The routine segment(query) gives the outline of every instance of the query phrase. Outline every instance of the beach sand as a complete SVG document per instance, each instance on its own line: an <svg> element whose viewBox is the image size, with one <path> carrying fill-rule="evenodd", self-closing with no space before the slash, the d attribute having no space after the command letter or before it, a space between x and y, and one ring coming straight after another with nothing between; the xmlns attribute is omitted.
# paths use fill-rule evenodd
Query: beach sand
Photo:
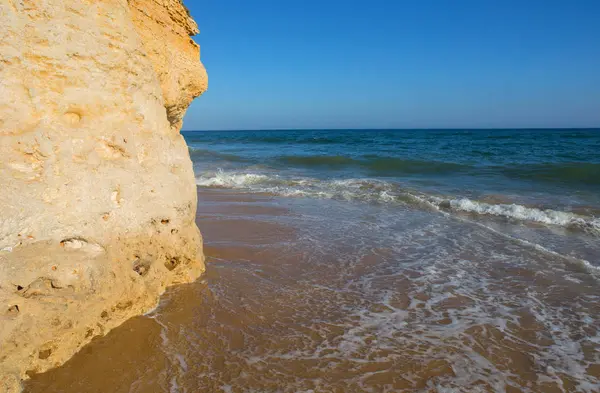
<svg viewBox="0 0 600 393"><path fill-rule="evenodd" d="M484 247L486 241L471 233L458 233L451 225L442 236L435 233L429 213L406 213L402 243L394 249L389 241L377 242L366 229L344 228L348 208L328 200L307 220L302 202L263 194L242 194L230 191L207 189L199 191L198 223L206 243L207 273L196 282L167 289L158 308L148 315L133 318L104 336L95 339L62 367L34 376L26 383L26 392L247 392L390 392L401 391L438 392L445 388L468 392L548 392L593 391L600 376L599 345L584 337L594 332L593 314L587 320L578 310L599 311L598 304L592 304L594 284L585 272L568 271L579 280L579 284L540 273L535 267L515 264L516 257L537 258L534 251L512 244L504 245L507 258L489 253L494 263L475 260L479 254L469 247ZM376 210L360 213L364 223L375 221ZM549 255L540 259L539 264L554 263ZM309 238L311 224L319 235ZM444 252L438 255L437 243L441 243Z"/></svg>

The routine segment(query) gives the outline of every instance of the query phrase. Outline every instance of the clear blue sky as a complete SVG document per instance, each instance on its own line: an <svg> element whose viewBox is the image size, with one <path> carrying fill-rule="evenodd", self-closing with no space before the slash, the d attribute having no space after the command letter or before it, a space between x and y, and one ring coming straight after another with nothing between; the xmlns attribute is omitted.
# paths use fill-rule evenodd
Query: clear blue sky
<svg viewBox="0 0 600 393"><path fill-rule="evenodd" d="M600 127L600 0L342 0L184 0L202 31L195 39L201 46L201 56L209 75L209 90L192 104L185 119L184 130L307 128L433 128L478 127Z"/></svg>

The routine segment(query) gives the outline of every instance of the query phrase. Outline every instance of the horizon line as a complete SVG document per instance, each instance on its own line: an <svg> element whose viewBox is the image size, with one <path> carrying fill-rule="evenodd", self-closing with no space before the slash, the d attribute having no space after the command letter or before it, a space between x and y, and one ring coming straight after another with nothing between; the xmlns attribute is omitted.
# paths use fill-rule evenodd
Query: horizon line
<svg viewBox="0 0 600 393"><path fill-rule="evenodd" d="M522 130L600 130L600 126L596 127L497 127L461 127L439 128L420 127L410 128L265 128L243 129L208 129L200 130L182 129L181 132L223 132L246 131L367 131L401 131L420 130L427 131L440 130L449 131L462 130L466 131L487 130L511 130L515 131Z"/></svg>

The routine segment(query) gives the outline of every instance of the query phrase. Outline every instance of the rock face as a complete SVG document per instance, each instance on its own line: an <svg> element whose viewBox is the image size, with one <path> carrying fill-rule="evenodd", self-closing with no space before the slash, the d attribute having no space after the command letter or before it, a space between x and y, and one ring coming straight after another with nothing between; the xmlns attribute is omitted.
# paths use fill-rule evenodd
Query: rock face
<svg viewBox="0 0 600 393"><path fill-rule="evenodd" d="M204 269L201 236L195 224L196 188L187 146L179 132L183 116L191 100L207 89L207 75L199 60L199 48L189 37L199 31L180 0L0 0L0 230L0 391L18 390L19 380L29 372L39 372L61 364L95 336L103 334L132 316L150 310L166 286L195 279Z"/></svg>

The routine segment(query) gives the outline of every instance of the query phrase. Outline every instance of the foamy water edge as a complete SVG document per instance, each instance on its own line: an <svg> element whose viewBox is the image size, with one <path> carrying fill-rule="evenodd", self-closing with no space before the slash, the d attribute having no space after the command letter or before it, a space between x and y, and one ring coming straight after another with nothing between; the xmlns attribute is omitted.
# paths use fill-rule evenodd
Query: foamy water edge
<svg viewBox="0 0 600 393"><path fill-rule="evenodd" d="M279 176L256 173L216 171L200 174L196 179L197 185L203 187L213 187L271 193L275 195L363 201L382 203L403 203L413 205L423 205L436 210L473 214L483 216L493 216L525 222L536 223L579 230L600 237L600 218L581 215L570 212L550 209L543 209L515 204L493 204L470 199L465 197L442 197L404 189L396 184L374 179L321 180L313 178L284 178Z"/></svg>

